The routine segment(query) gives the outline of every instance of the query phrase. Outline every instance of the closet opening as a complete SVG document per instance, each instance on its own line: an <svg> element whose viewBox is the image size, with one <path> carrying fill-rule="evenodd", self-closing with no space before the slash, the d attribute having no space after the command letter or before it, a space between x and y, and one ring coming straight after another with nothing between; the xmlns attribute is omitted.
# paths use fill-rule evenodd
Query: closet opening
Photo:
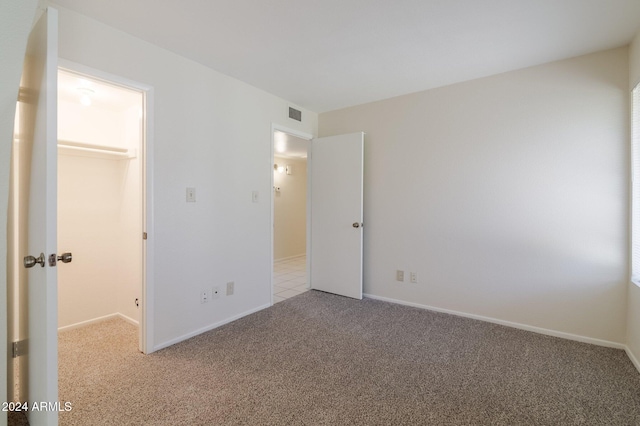
<svg viewBox="0 0 640 426"><path fill-rule="evenodd" d="M58 76L58 249L60 253L73 251L73 261L68 267L58 268L58 317L60 357L66 356L63 349L72 332L89 327L102 327L99 335L106 335L112 327L127 334L126 344L130 350L141 350L142 307L144 288L144 248L143 244L145 183L144 172L145 92L66 69L59 69ZM73 346L88 345L92 342L72 341ZM91 334L79 332L74 340Z"/></svg>

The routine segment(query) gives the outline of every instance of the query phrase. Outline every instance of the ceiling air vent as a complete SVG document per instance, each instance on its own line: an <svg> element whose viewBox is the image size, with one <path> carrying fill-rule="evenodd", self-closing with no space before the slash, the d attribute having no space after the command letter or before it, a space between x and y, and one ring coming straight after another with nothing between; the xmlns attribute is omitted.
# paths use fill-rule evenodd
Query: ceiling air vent
<svg viewBox="0 0 640 426"><path fill-rule="evenodd" d="M293 108L291 107L289 107L289 118L301 122L301 111Z"/></svg>

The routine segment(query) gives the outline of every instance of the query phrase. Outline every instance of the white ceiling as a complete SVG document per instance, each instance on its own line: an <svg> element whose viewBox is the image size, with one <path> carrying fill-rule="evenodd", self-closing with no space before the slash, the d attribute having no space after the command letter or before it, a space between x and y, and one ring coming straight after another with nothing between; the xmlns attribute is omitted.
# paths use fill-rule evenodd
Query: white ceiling
<svg viewBox="0 0 640 426"><path fill-rule="evenodd" d="M274 131L274 155L278 157L289 158L307 158L309 141L297 137L280 131Z"/></svg>
<svg viewBox="0 0 640 426"><path fill-rule="evenodd" d="M640 0L267 0L52 0L56 4L76 11L198 62L316 112L322 112L396 96L628 44L640 27Z"/></svg>

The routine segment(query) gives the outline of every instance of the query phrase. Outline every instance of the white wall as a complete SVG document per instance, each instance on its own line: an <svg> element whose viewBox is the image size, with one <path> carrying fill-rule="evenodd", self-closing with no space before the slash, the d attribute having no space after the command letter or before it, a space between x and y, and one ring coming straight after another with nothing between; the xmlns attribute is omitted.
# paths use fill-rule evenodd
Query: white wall
<svg viewBox="0 0 640 426"><path fill-rule="evenodd" d="M125 148L126 144L123 131L124 120L122 116L122 112L108 108L104 108L97 105L86 107L77 102L73 102L68 100L60 99L58 102L59 115L58 120L58 139L79 142L88 142L99 145L120 147ZM106 121L109 125L105 124Z"/></svg>
<svg viewBox="0 0 640 426"><path fill-rule="evenodd" d="M629 283L628 304L627 335L627 345L629 349L629 353L638 369L640 370L640 288L633 283ZM640 31L635 37L629 49L629 61L630 67L629 90L633 90L636 85L640 84Z"/></svg>
<svg viewBox="0 0 640 426"><path fill-rule="evenodd" d="M306 159L299 159L285 158L274 156L274 162L279 165L288 165L292 167L292 174L274 172L274 186L279 187L281 191L274 193L274 259L276 260L306 254L306 208L307 186L307 164Z"/></svg>
<svg viewBox="0 0 640 426"><path fill-rule="evenodd" d="M58 253L70 251L75 255L70 265L61 265L58 272L58 327L65 327L115 314L120 314L139 322L139 311L133 302L141 296L142 264L141 243L142 198L140 182L140 156L130 159L96 158L68 149L60 149L58 160ZM142 105L142 94L136 105L106 108L95 105L84 107L77 101L59 99L58 105L58 135L60 140L94 144L106 146L128 148L137 154L140 148L140 109ZM109 87L100 86L100 91L109 91Z"/></svg>
<svg viewBox="0 0 640 426"><path fill-rule="evenodd" d="M373 295L507 322L621 344L625 342L628 248L628 49L620 48L319 115L319 136L365 130L365 228L364 268L365 292ZM395 282L395 269L417 272L419 284Z"/></svg>
<svg viewBox="0 0 640 426"><path fill-rule="evenodd" d="M136 158L124 162L126 167L123 183L120 189L121 196L118 223L118 236L120 253L119 262L115 269L120 273L118 279L119 287L117 293L117 312L135 321L140 322L141 311L135 304L135 298L140 299L142 295L143 268L142 261L142 215L142 165L141 148L142 136L141 132L142 124L140 114L140 106L131 106L124 114L125 127L123 138L126 147L136 151Z"/></svg>
<svg viewBox="0 0 640 426"><path fill-rule="evenodd" d="M69 251L73 253L73 262L67 265L61 264L58 271L58 327L64 327L117 313L117 301L119 257L118 221L122 182L125 169L125 162L96 158L91 158L60 154L58 160L58 253Z"/></svg>
<svg viewBox="0 0 640 426"><path fill-rule="evenodd" d="M37 2L33 0L16 1L2 0L0 4L0 52L2 52L2 65L0 69L0 224L7 223L7 207L9 188L10 153L13 137L13 128L17 96L27 40L36 8ZM7 268L7 243L0 243L0 306L0 310L6 313ZM0 368L0 401L7 401L7 390L5 385L7 381L6 368ZM0 319L0 341L6 341L7 337L6 314L1 314ZM0 241L7 242L7 229L3 224L0 229ZM6 365L6 351L0 351L0 365ZM6 425L8 420L5 412L0 415L0 425Z"/></svg>
<svg viewBox="0 0 640 426"><path fill-rule="evenodd" d="M316 134L317 115L304 110L305 123L299 123L287 118L288 102L179 56L80 15L60 8L60 56L65 59L149 85L154 87L154 181L153 204L155 224L148 241L155 248L155 297L154 338L156 347L178 340L240 315L268 306L271 298L270 273L271 217L270 213L271 127L273 122L299 131ZM223 285L228 281L235 281L235 294L200 304L200 290ZM185 203L185 187L196 187L197 203ZM259 191L259 203L252 203L253 190Z"/></svg>

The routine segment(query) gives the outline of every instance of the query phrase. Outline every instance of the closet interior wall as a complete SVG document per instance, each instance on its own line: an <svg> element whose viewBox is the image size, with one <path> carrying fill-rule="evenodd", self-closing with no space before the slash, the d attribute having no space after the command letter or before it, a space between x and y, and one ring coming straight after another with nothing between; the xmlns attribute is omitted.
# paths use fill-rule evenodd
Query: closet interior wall
<svg viewBox="0 0 640 426"><path fill-rule="evenodd" d="M65 99L61 93L58 102L58 252L73 252L73 263L58 267L59 305L59 328L70 327L116 315L135 323L139 323L139 309L134 302L141 297L142 269L142 212L140 144L141 138L142 94L136 104L126 105L101 102L86 106L73 97ZM66 147L75 144L105 147L104 153L101 149L79 149ZM109 153L109 147L129 150L126 155ZM109 89L108 85L93 88L96 94Z"/></svg>

